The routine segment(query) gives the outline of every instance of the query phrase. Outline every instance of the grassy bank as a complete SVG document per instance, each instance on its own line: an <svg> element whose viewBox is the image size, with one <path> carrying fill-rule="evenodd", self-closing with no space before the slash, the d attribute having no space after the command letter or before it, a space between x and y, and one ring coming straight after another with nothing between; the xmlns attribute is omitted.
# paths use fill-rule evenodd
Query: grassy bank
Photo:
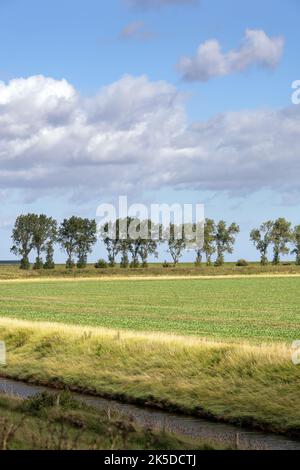
<svg viewBox="0 0 300 470"><path fill-rule="evenodd" d="M128 280L110 282L93 280L81 281L5 282L0 282L0 316L29 320L50 321L87 326L94 326L141 331L152 331L190 335L227 340L244 340L258 342L268 342L281 341L290 343L300 337L300 278L278 277L280 278L251 278L202 280L184 279L168 280L164 279L132 281Z"/></svg>
<svg viewBox="0 0 300 470"><path fill-rule="evenodd" d="M165 433L139 430L129 421L119 419L117 415L109 414L92 409L77 402L66 392L54 394L43 393L32 398L25 400L0 395L0 450L137 450L141 449L162 450L188 450L196 447L200 450L213 449L211 445L205 443L178 439Z"/></svg>
<svg viewBox="0 0 300 470"><path fill-rule="evenodd" d="M0 375L60 387L67 386L74 390L116 398L131 402L152 405L168 409L178 410L198 416L204 416L221 421L243 424L300 437L299 377L300 368L292 364L290 349L283 344L258 346L247 344L222 343L203 341L197 338L135 333L47 324L0 319L0 338L6 342L8 350L7 365L0 368Z"/></svg>
<svg viewBox="0 0 300 470"><path fill-rule="evenodd" d="M137 276L142 277L153 276L151 277L168 276L229 276L236 275L283 274L300 274L300 266L297 266L293 263L286 265L273 266L272 264L265 266L261 266L260 263L250 263L245 267L239 267L234 263L225 263L222 267L206 266L204 263L201 267L197 267L192 263L181 263L175 268L171 265L167 268L163 268L162 263L153 263L147 268L129 269L122 269L118 266L114 268L101 269L97 269L92 265L88 265L86 269L79 269L67 270L64 265L57 265L54 270L41 270L37 271L32 269L28 271L23 271L17 266L0 265L0 279L27 279L65 277L65 278L84 277L88 278L92 277L133 277Z"/></svg>

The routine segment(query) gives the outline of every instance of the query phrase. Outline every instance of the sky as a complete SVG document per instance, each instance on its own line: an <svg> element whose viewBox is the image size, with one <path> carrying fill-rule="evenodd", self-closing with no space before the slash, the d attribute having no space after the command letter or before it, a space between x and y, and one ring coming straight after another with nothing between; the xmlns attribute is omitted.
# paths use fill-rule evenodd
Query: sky
<svg viewBox="0 0 300 470"><path fill-rule="evenodd" d="M0 0L0 259L12 259L10 235L15 218L21 213L42 212L61 220L74 214L95 218L97 205L116 201L119 195L127 195L131 203L204 203L207 217L237 222L242 227L232 259L257 259L258 255L249 240L249 231L264 221L282 216L299 225L300 193L299 189L300 151L300 106L292 103L292 82L300 80L299 59L300 37L299 25L300 5L298 0L167 0L50 0ZM98 244L92 259L104 255L103 248ZM64 255L57 251L57 260L64 260Z"/></svg>

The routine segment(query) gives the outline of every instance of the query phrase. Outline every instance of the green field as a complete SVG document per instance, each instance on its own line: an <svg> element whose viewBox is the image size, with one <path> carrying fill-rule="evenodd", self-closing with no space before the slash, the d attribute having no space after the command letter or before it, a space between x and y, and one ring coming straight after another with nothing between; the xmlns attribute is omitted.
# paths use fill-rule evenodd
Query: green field
<svg viewBox="0 0 300 470"><path fill-rule="evenodd" d="M254 278L199 280L188 279L168 280L157 280L71 281L9 282L0 283L0 316L21 319L58 322L89 326L97 326L128 330L173 333L184 335L193 335L224 340L249 340L261 342L276 341L290 342L300 337L300 278L271 277L269 278Z"/></svg>

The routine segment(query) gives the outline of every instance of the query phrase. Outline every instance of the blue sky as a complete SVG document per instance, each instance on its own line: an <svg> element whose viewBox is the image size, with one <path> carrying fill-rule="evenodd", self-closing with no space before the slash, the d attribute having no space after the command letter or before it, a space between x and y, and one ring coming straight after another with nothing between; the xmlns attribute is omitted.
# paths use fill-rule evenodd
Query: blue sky
<svg viewBox="0 0 300 470"><path fill-rule="evenodd" d="M188 202L205 202L207 216L238 221L242 230L233 259L240 257L255 258L256 254L248 241L250 229L266 219L284 216L299 224L299 186L296 178L300 147L300 109L291 103L291 83L299 77L299 25L300 3L296 0L263 0L257 1L219 0L181 1L154 1L142 6L143 0L80 1L76 0L0 0L0 81L4 82L0 95L0 160L0 196L1 200L0 221L0 258L8 258L11 224L18 213L40 210L60 218L76 213L94 217L97 203L114 200L119 193L128 193L131 201ZM198 47L213 39L219 43L222 56L216 63L210 48L205 57L196 53ZM189 73L196 77L193 81L187 79L179 64L182 57L189 59ZM202 79L213 62L213 71L207 80ZM247 30L254 31L254 39L246 42ZM125 93L135 97L134 104L129 103ZM89 125L79 120L82 115Z"/></svg>

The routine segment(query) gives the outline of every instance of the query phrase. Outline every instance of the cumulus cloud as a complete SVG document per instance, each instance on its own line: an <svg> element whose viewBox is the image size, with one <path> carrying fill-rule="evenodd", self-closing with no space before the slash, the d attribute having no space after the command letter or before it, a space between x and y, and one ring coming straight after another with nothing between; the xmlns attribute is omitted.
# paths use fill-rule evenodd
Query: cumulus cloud
<svg viewBox="0 0 300 470"><path fill-rule="evenodd" d="M126 4L130 7L140 9L153 9L158 8L163 6L180 5L193 5L198 3L198 0L124 0Z"/></svg>
<svg viewBox="0 0 300 470"><path fill-rule="evenodd" d="M271 38L262 30L253 30L249 29L245 31L245 36L240 47L227 53L222 52L220 43L215 39L207 41L200 45L194 57L183 56L177 65L178 70L186 81L200 81L204 82L216 77L223 76L244 71L254 66L266 68L275 68L278 64L282 56L284 47L284 38L280 36Z"/></svg>
<svg viewBox="0 0 300 470"><path fill-rule="evenodd" d="M133 21L125 26L122 30L120 34L120 39L130 40L145 41L153 38L154 37L154 33L146 29L143 21Z"/></svg>
<svg viewBox="0 0 300 470"><path fill-rule="evenodd" d="M206 122L189 124L186 117L184 102L176 88L165 82L151 82L145 76L139 77L125 76L120 80L100 90L94 97L82 97L68 81L37 76L24 79L16 79L6 84L0 82L0 189L16 188L31 198L46 194L54 196L61 191L70 195L78 194L86 200L96 197L136 193L140 191L169 187L181 189L218 190L239 193L267 188L283 192L299 192L300 150L300 106L293 106L287 109L247 111L222 114Z"/></svg>

